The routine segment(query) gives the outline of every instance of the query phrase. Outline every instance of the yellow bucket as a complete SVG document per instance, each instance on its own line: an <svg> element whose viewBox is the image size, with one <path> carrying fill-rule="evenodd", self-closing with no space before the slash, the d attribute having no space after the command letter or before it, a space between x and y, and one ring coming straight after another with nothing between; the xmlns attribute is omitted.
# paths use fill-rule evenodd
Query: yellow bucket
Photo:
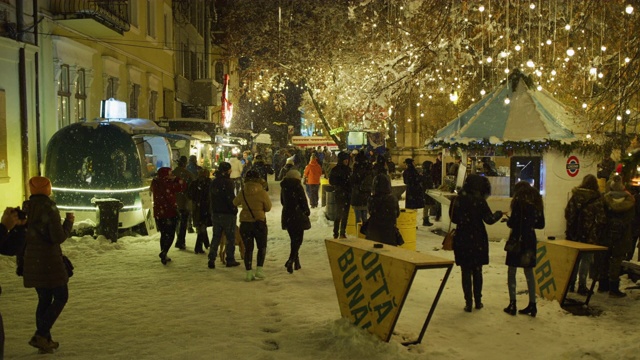
<svg viewBox="0 0 640 360"><path fill-rule="evenodd" d="M346 230L347 235L354 236L352 237L357 237L358 233L358 230L356 226L355 212L353 208L354 207L349 207L349 213Z"/></svg>
<svg viewBox="0 0 640 360"><path fill-rule="evenodd" d="M400 215L397 219L397 226L399 230L403 237L404 243L401 247L407 249L416 251L417 224L417 210L413 209L401 209Z"/></svg>
<svg viewBox="0 0 640 360"><path fill-rule="evenodd" d="M321 195L321 203L320 205L324 207L325 206L327 205L326 194L324 191L324 187L325 185L329 185L329 179L322 177L320 179L320 188L319 192Z"/></svg>

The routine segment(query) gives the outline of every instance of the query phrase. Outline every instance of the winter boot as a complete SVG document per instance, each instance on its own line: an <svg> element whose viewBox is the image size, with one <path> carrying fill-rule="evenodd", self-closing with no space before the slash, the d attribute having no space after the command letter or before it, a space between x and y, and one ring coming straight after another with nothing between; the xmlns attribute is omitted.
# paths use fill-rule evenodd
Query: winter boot
<svg viewBox="0 0 640 360"><path fill-rule="evenodd" d="M464 309L465 312L471 312L472 310L472 305L471 301L467 301L465 306Z"/></svg>
<svg viewBox="0 0 640 360"><path fill-rule="evenodd" d="M516 301L510 301L508 307L504 308L503 311L508 314L513 315L515 316L516 314L517 309L516 305Z"/></svg>
<svg viewBox="0 0 640 360"><path fill-rule="evenodd" d="M255 275L255 279L260 280L265 279L266 277L263 271L263 267L261 266L257 266L256 268Z"/></svg>
<svg viewBox="0 0 640 360"><path fill-rule="evenodd" d="M429 227L434 225L434 224L430 222L428 218L424 218L423 221L422 226L426 226Z"/></svg>
<svg viewBox="0 0 640 360"><path fill-rule="evenodd" d="M295 259L294 264L294 268L295 270L299 270L301 269L301 265L300 262L299 257Z"/></svg>
<svg viewBox="0 0 640 360"><path fill-rule="evenodd" d="M608 292L610 289L610 284L608 280L606 279L601 279L597 282L599 283L598 290L599 293Z"/></svg>
<svg viewBox="0 0 640 360"><path fill-rule="evenodd" d="M48 339L44 337L37 334L35 334L30 340L28 343L32 346L38 348L40 353L53 353L54 348Z"/></svg>
<svg viewBox="0 0 640 360"><path fill-rule="evenodd" d="M585 286L587 285L579 285L577 292L579 295L586 296L590 294L590 290Z"/></svg>
<svg viewBox="0 0 640 360"><path fill-rule="evenodd" d="M611 280L610 282L609 293L609 297L612 298L622 298L626 296L627 296L627 294L620 291L619 288L619 280Z"/></svg>
<svg viewBox="0 0 640 360"><path fill-rule="evenodd" d="M252 270L247 270L246 273L245 281L249 282L254 280L256 279Z"/></svg>
<svg viewBox="0 0 640 360"><path fill-rule="evenodd" d="M288 260L284 265L288 273L292 274L294 270L293 269L293 262L290 260Z"/></svg>
<svg viewBox="0 0 640 360"><path fill-rule="evenodd" d="M535 317L537 313L537 310L536 303L534 303L530 302L527 307L523 309L518 311L518 313L523 314L527 314L533 317Z"/></svg>

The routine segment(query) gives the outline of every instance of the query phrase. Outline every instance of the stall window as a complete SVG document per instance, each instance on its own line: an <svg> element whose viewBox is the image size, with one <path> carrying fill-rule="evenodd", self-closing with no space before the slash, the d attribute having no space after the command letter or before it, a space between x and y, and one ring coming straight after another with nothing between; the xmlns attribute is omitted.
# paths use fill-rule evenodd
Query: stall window
<svg viewBox="0 0 640 360"><path fill-rule="evenodd" d="M149 101L149 119L155 121L156 119L156 109L158 97L158 92L156 91L152 91L150 92Z"/></svg>
<svg viewBox="0 0 640 360"><path fill-rule="evenodd" d="M540 190L541 188L541 166L542 162L540 157L533 157L515 156L510 158L510 195L512 198L515 184L520 181L527 181L532 186Z"/></svg>
<svg viewBox="0 0 640 360"><path fill-rule="evenodd" d="M137 118L138 116L138 102L140 91L140 85L136 84L133 84L131 90L129 102L129 111L128 116L132 118Z"/></svg>
<svg viewBox="0 0 640 360"><path fill-rule="evenodd" d="M86 85L85 73L84 69L80 69L77 74L76 87L76 91L75 95L77 107L77 116L76 121L81 121L86 119L86 101L87 97L85 84Z"/></svg>
<svg viewBox="0 0 640 360"><path fill-rule="evenodd" d="M58 81L58 101L57 105L58 117L58 121L59 129L63 127L70 124L70 96L71 98L70 86L69 65L62 65L60 77Z"/></svg>

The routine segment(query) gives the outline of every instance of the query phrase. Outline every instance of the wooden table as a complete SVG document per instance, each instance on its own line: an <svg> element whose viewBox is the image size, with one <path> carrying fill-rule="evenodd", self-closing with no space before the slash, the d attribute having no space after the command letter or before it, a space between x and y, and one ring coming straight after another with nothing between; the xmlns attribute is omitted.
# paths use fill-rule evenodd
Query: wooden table
<svg viewBox="0 0 640 360"><path fill-rule="evenodd" d="M573 301L567 301L567 296L569 285L575 280L571 277L576 275L579 264L579 261L583 255L607 250L607 247L567 240L544 240L538 241L537 250L537 264L534 270L534 274L536 282L536 294L549 300L558 300L562 307L572 305L588 306L596 281L593 280L590 287L590 291L584 302L571 299Z"/></svg>
<svg viewBox="0 0 640 360"><path fill-rule="evenodd" d="M454 264L454 261L397 247L382 244L364 239L350 237L346 239L325 239L327 251L342 317L347 318L357 326L366 329L384 341L389 341L417 272L426 269L447 269L417 340L402 343L406 345L420 343L425 333ZM384 245L380 248L374 248L375 244Z"/></svg>

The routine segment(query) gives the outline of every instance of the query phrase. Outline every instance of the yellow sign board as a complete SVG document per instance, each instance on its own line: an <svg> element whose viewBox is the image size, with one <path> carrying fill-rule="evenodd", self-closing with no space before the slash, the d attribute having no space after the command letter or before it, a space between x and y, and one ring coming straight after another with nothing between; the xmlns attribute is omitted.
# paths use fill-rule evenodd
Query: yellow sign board
<svg viewBox="0 0 640 360"><path fill-rule="evenodd" d="M581 253L590 253L600 251L606 251L607 247L565 240L552 240L548 241L539 241L537 245L537 264L534 270L534 275L536 282L536 291L537 295L549 300L558 300L562 306L571 279L570 278L577 263L578 258Z"/></svg>
<svg viewBox="0 0 640 360"><path fill-rule="evenodd" d="M325 239L332 274L342 317L348 318L354 325L361 327L376 335L384 341L389 341L417 269L434 268L452 268L453 261L386 245L380 248L375 248L374 244L383 245L372 241L352 237L345 239ZM446 282L446 276L437 295L439 296ZM437 302L437 297L432 306L434 309Z"/></svg>

